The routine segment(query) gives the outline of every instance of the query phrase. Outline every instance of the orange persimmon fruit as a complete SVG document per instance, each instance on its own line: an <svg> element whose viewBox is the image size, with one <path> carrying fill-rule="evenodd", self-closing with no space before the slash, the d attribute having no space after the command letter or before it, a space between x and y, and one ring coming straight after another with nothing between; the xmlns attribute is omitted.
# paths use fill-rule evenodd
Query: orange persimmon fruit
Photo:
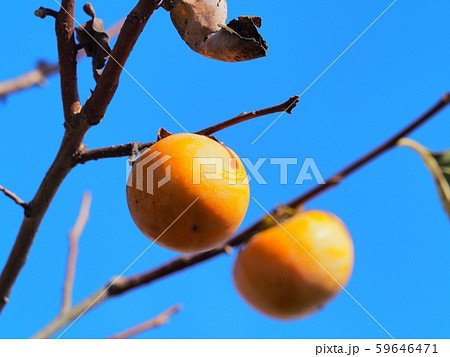
<svg viewBox="0 0 450 357"><path fill-rule="evenodd" d="M347 228L339 218L330 213L317 210L311 210L298 213L281 223L282 227L277 225L256 234L242 250L239 254L234 266L234 282L241 296L254 308L267 316L283 320L290 320L305 317L320 309L343 289L349 280L353 269L354 255L353 243Z"/></svg>
<svg viewBox="0 0 450 357"><path fill-rule="evenodd" d="M223 245L239 227L246 213L249 201L249 187L244 165L236 154L224 145L206 136L182 133L167 136L148 148L134 163L127 183L127 201L130 213L137 227L149 238L161 246L171 250L186 253L202 252Z"/></svg>

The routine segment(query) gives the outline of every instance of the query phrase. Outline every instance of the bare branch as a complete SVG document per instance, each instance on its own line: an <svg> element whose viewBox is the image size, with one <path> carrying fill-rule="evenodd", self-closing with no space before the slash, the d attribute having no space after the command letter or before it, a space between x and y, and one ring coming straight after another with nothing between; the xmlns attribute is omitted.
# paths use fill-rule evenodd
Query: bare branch
<svg viewBox="0 0 450 357"><path fill-rule="evenodd" d="M113 335L107 338L112 339L124 339L132 337L149 330L163 325L167 324L173 315L181 310L181 305L176 305L164 311L157 316L149 320L131 328L119 333Z"/></svg>
<svg viewBox="0 0 450 357"><path fill-rule="evenodd" d="M49 338L66 325L70 322L76 319L80 316L90 307L101 303L108 296L104 293L104 289L103 287L90 296L82 301L64 314L61 314L50 323L30 338L41 339Z"/></svg>
<svg viewBox="0 0 450 357"><path fill-rule="evenodd" d="M67 312L72 306L72 296L75 277L78 252L79 251L78 246L79 240L89 218L90 207L92 199L92 195L86 192L83 196L79 214L73 227L69 233L69 251L67 263L66 274L63 290L63 295L61 313Z"/></svg>
<svg viewBox="0 0 450 357"><path fill-rule="evenodd" d="M409 125L386 141L337 173L328 179L323 185L319 185L305 194L291 201L286 205L293 207L298 207L332 187L336 186L340 183L347 177L376 158L395 147L400 139L410 134L450 104L450 92L443 95L440 101L422 115L415 120Z"/></svg>
<svg viewBox="0 0 450 357"><path fill-rule="evenodd" d="M48 63L43 61L38 63L37 68L15 78L1 82L0 83L0 99L5 98L9 95L35 86L40 86L45 84L47 78L55 74L59 73L59 63ZM124 22L123 18L105 31L111 39L117 36ZM77 56L78 61L86 57L86 52L83 50L79 50Z"/></svg>
<svg viewBox="0 0 450 357"><path fill-rule="evenodd" d="M0 185L0 191L4 193L5 195L6 196L13 200L14 202L25 209L26 209L28 205L13 192Z"/></svg>
<svg viewBox="0 0 450 357"><path fill-rule="evenodd" d="M81 105L79 99L77 80L77 48L74 37L74 16L75 0L61 0L61 8L57 17L55 27L57 39L57 43L59 60L60 78L62 99L65 119L67 121L71 120L75 114L81 110Z"/></svg>
<svg viewBox="0 0 450 357"><path fill-rule="evenodd" d="M136 42L153 12L158 8L160 0L140 0L136 6L127 17L121 30L109 60L91 96L83 107L81 113L81 117L85 119L91 125L95 125L99 123L104 116L108 106L112 99L117 89L123 68Z"/></svg>
<svg viewBox="0 0 450 357"><path fill-rule="evenodd" d="M243 113L233 118L200 131L197 131L196 134L203 135L212 135L212 134L242 122L259 117L279 112L285 112L291 114L296 105L299 101L300 96L296 95L296 96L291 97L285 102L275 106L250 112L251 113Z"/></svg>
<svg viewBox="0 0 450 357"><path fill-rule="evenodd" d="M66 0L61 2L66 11L61 10L57 19L58 47L60 61L63 104L65 111L65 133L60 148L54 161L44 178L34 198L30 203L27 214L23 221L11 252L0 276L0 314L8 301L13 286L25 263L35 237L43 218L59 187L67 175L76 164L75 154L79 149L86 133L92 125L97 124L103 117L108 105L116 91L119 77L123 67L117 65L112 61L108 61L104 73L101 77L91 97L83 107L80 113L76 115L79 105L76 87L76 61L73 57L76 53L75 43L73 39L73 21L67 13L73 13L73 0ZM113 51L114 56L119 62L123 66L140 34L151 15L158 6L158 0L140 0L125 21L118 39ZM70 21L64 25L65 20Z"/></svg>
<svg viewBox="0 0 450 357"><path fill-rule="evenodd" d="M76 160L78 164L83 164L89 161L102 159L107 158L112 158L125 157L130 156L140 151L153 145L155 142L151 142L147 143L129 143L120 145L88 150L82 150L76 154Z"/></svg>
<svg viewBox="0 0 450 357"><path fill-rule="evenodd" d="M120 295L128 292L134 289L151 283L155 281L191 267L215 257L221 254L230 252L230 247L234 247L239 246L245 243L257 233L267 227L263 218L229 240L225 246L207 252L191 255L181 256L167 263L146 272L125 278L115 279L111 279L114 283L109 282L91 296L73 308L66 314L58 316L44 328L45 334L39 336L46 337L51 336L67 324L79 317L79 313L84 313L108 300L111 297ZM335 186L347 177L382 154L395 147L398 140L403 137L408 135L437 114L443 109L450 104L450 93L447 93L430 109L387 141L328 179L324 185L319 185L315 188L296 198L283 206L290 206L295 208L316 197L328 189ZM276 215L276 207L271 213Z"/></svg>
<svg viewBox="0 0 450 357"><path fill-rule="evenodd" d="M246 113L245 112L233 118L194 133L201 135L210 135L227 128L252 119L263 116L279 112L286 112L291 114L296 105L299 101L299 96L294 96L289 98L286 102L270 107ZM76 154L76 159L77 163L85 163L89 161L107 158L114 158L130 156L136 152L152 146L155 142L151 142L147 143L129 143L120 145L88 150L82 150Z"/></svg>
<svg viewBox="0 0 450 357"><path fill-rule="evenodd" d="M37 68L20 76L13 79L0 82L0 98L4 98L8 95L12 93L17 92L29 88L33 86L42 85L46 82L46 78L51 74L59 71L59 65L55 64L51 65L44 62L40 62L37 67Z"/></svg>

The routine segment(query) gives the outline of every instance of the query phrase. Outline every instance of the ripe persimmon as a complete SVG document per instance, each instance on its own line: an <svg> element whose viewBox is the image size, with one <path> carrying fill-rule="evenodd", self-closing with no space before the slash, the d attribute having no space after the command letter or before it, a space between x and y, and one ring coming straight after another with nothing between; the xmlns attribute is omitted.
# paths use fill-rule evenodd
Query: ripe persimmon
<svg viewBox="0 0 450 357"><path fill-rule="evenodd" d="M137 227L149 238L161 246L178 252L191 253L209 250L222 245L237 229L245 216L249 201L249 187L244 165L234 152L222 144L206 136L181 133L165 137L146 150L134 163L127 185L127 200L130 213Z"/></svg>
<svg viewBox="0 0 450 357"><path fill-rule="evenodd" d="M253 236L249 242L242 250L238 256L234 266L234 282L241 296L253 307L264 314L278 319L287 320L304 317L316 311L335 296L349 280L352 271L354 258L353 242L343 222L337 216L323 211L313 210L298 213L281 223L282 227L276 225Z"/></svg>

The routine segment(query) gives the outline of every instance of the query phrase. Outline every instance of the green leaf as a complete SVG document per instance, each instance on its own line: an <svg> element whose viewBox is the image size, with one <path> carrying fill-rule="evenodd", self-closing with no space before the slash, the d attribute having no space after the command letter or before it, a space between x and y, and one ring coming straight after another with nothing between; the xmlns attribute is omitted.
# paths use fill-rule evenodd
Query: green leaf
<svg viewBox="0 0 450 357"><path fill-rule="evenodd" d="M419 154L423 160L425 164L432 174L435 182L437 186L440 197L447 214L450 219L450 149L439 153L432 152L421 144L413 140L407 138L403 138L398 141L397 145L411 148Z"/></svg>

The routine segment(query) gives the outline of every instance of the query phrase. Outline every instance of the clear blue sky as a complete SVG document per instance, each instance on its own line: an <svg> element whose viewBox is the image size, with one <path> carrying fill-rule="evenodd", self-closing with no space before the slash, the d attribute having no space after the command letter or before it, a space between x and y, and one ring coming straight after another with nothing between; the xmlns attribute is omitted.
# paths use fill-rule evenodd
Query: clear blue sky
<svg viewBox="0 0 450 357"><path fill-rule="evenodd" d="M304 96L292 116L284 115L257 143L250 144L277 116L261 118L224 131L217 136L240 155L255 160L259 157L313 157L325 177L330 175L414 119L450 89L449 74L450 47L447 41L449 2L445 0L423 1L399 0ZM241 15L260 15L263 19L262 34L270 46L268 57L247 63L229 64L209 60L191 51L180 39L164 10L153 15L125 68L188 130L194 131L240 113L276 104L305 89L392 1L300 1L282 2L229 0L229 19ZM449 336L450 260L450 227L430 176L416 155L407 149L395 149L351 177L339 187L310 202L307 207L330 210L347 223L355 242L355 269L347 290L396 338L441 338ZM15 287L10 302L0 320L0 337L29 337L58 313L68 245L67 234L76 217L83 191L93 192L91 218L81 240L74 299L80 301L113 276L121 273L150 243L131 222L125 199L125 159L112 159L77 167L64 182L42 224L26 266ZM109 301L84 316L69 329L64 338L101 338L137 324L176 303L184 304L184 310L173 318L170 324L139 336L150 338L384 338L388 335L344 292L322 311L305 320L283 323L263 317L244 303L233 288L231 274L234 255L219 258ZM0 183L27 200L31 199L54 157L63 133L63 121L57 76L52 78L44 88L37 88L12 96L0 106ZM4 16L0 24L3 52L0 58L0 79L10 78L34 67L39 59L51 61L57 58L52 20L34 18L33 11L40 6L57 8L54 1L3 3ZM103 122L88 133L85 142L91 148L133 141L153 141L160 126L177 133L181 129L126 73ZM263 166L269 185L251 184L252 195L268 209L313 187L312 183L279 185L276 167ZM4 197L0 197L0 266L7 258L22 218L21 209ZM448 109L411 136L435 150L449 148L450 116ZM109 25L128 13L135 1L116 2L93 0L97 13ZM130 269L129 274L145 271L177 255L155 245ZM79 64L80 94L85 101L94 85L88 60ZM265 213L252 201L243 228ZM80 0L77 5L77 21L86 21Z"/></svg>

